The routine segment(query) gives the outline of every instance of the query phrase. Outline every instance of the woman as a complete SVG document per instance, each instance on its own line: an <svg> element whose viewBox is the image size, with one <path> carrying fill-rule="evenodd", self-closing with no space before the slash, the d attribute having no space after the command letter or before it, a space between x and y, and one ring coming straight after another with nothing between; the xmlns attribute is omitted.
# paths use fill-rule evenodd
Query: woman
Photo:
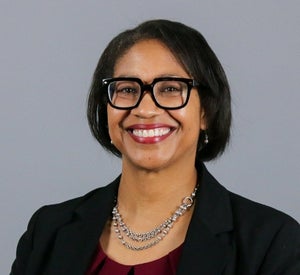
<svg viewBox="0 0 300 275"><path fill-rule="evenodd" d="M133 29L121 33L111 41L103 53L95 71L88 102L88 117L92 133L103 147L122 159L122 173L115 181L84 196L60 204L44 207L35 213L19 243L11 274L183 274L300 274L300 230L297 222L283 213L248 200L230 192L220 185L206 169L203 162L214 159L223 152L229 139L231 117L229 88L225 74L216 56L200 33L180 23L163 20L146 21Z"/></svg>

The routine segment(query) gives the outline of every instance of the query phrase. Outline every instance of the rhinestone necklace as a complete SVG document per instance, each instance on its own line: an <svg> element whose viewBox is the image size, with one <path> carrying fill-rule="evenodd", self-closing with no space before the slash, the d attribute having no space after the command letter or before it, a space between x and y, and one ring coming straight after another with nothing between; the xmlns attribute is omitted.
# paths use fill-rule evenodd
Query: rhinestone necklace
<svg viewBox="0 0 300 275"><path fill-rule="evenodd" d="M120 242L128 249L136 251L139 251L147 249L159 243L168 233L172 228L177 219L181 217L186 211L190 209L193 204L197 189L197 185L193 191L191 195L184 198L180 206L175 210L173 214L162 223L156 227L152 230L147 232L135 232L130 229L124 222L120 213L118 209L118 204L115 205L112 212L112 223L116 234ZM143 243L138 245L134 243ZM126 241L130 239L132 241Z"/></svg>

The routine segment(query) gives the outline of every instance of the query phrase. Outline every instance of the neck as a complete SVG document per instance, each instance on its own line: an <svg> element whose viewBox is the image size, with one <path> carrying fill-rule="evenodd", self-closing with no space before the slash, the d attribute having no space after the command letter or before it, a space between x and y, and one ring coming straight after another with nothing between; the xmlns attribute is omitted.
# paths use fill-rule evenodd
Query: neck
<svg viewBox="0 0 300 275"><path fill-rule="evenodd" d="M181 204L183 198L190 195L196 185L197 179L197 172L193 162L191 165L184 165L171 169L163 169L160 171L148 171L144 169L135 169L126 163L123 162L123 169L118 196L118 203L121 211L125 213L130 213L131 216L145 216L160 219L169 215L177 206Z"/></svg>

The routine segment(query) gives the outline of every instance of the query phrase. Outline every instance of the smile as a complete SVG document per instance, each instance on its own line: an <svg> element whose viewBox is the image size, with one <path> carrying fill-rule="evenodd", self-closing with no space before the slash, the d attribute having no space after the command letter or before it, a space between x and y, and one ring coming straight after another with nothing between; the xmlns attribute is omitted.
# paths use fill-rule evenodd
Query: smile
<svg viewBox="0 0 300 275"><path fill-rule="evenodd" d="M132 132L132 134L138 137L145 137L143 138L150 137L160 137L169 133L172 130L169 128L157 128L153 129L134 129Z"/></svg>
<svg viewBox="0 0 300 275"><path fill-rule="evenodd" d="M174 127L173 127L166 125L133 125L127 129L129 134L132 138L135 141L139 143L148 144L153 144L162 141L172 134L173 130L174 132Z"/></svg>

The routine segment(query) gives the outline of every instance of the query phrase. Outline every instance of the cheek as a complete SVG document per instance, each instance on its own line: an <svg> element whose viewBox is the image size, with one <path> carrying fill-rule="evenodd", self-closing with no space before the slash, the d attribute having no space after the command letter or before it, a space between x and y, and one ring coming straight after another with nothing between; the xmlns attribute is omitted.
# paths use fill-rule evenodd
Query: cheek
<svg viewBox="0 0 300 275"><path fill-rule="evenodd" d="M110 128L115 126L118 121L119 121L121 116L120 114L120 110L115 109L109 106L107 108L107 117L108 127Z"/></svg>
<svg viewBox="0 0 300 275"><path fill-rule="evenodd" d="M115 130L118 128L118 116L114 109L113 109L110 107L108 107L107 110L107 122L109 134L112 140L116 132Z"/></svg>
<svg viewBox="0 0 300 275"><path fill-rule="evenodd" d="M122 129L123 122L127 116L128 115L128 111L115 109L110 106L108 106L107 109L107 123L110 136L117 133L118 132Z"/></svg>
<svg viewBox="0 0 300 275"><path fill-rule="evenodd" d="M191 131L199 130L202 128L203 118L202 120L201 115L202 111L200 105L200 103L197 98L196 101L192 102L192 104L186 106L185 108L177 110L177 114L174 113L174 117L182 124L182 128L183 127L187 128L185 129Z"/></svg>
<svg viewBox="0 0 300 275"><path fill-rule="evenodd" d="M107 123L109 132L110 134L110 132L113 127L112 128L113 120L113 116L110 110L109 109L108 107L107 109Z"/></svg>

